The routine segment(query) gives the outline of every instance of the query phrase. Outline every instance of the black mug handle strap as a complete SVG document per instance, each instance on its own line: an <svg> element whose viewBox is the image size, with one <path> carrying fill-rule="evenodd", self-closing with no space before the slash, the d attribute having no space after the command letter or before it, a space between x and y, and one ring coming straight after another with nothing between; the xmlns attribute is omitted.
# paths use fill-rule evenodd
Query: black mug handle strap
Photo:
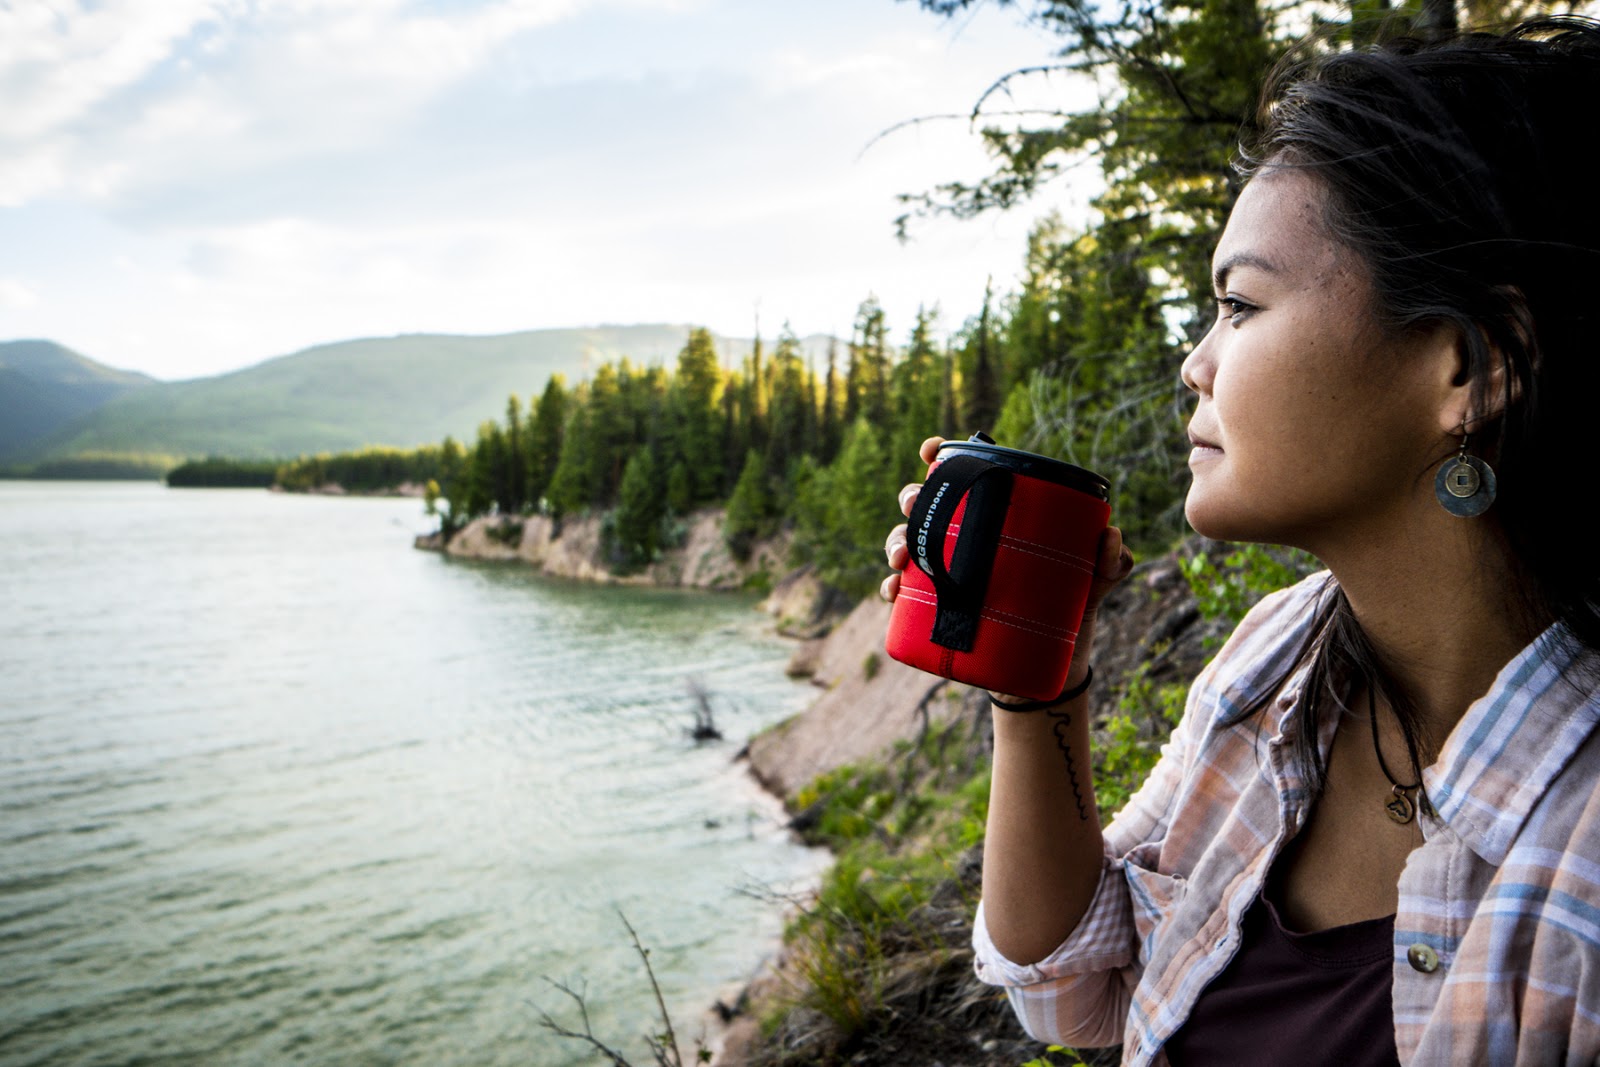
<svg viewBox="0 0 1600 1067"><path fill-rule="evenodd" d="M958 454L941 461L920 490L908 518L908 545L913 563L934 582L938 609L931 638L935 644L959 651L970 651L975 640L977 623L1009 503L1012 481L1012 471L974 456ZM944 563L945 543L954 512L963 495L968 498L961 528L948 569Z"/></svg>

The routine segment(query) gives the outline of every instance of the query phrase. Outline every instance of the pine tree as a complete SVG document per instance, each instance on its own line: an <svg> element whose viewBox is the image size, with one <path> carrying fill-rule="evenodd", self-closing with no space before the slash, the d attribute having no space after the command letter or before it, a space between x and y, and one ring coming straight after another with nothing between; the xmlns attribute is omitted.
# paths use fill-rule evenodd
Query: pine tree
<svg viewBox="0 0 1600 1067"><path fill-rule="evenodd" d="M741 471L728 502L724 524L724 537L731 553L740 561L748 559L755 541L765 530L773 509L765 464L761 455L754 448L747 452Z"/></svg>
<svg viewBox="0 0 1600 1067"><path fill-rule="evenodd" d="M898 465L890 460L886 433L864 418L851 425L836 461L829 467L816 471L809 477L795 514L797 543L799 553L813 561L824 579L855 595L865 595L883 575L882 545L885 532L901 520L896 497L901 481L896 472Z"/></svg>
<svg viewBox="0 0 1600 1067"><path fill-rule="evenodd" d="M888 351L886 317L875 296L869 296L859 307L849 350L850 362L846 375L844 413L845 422L852 425L858 418L864 418L880 427L885 425L889 414L889 370L890 356Z"/></svg>
<svg viewBox="0 0 1600 1067"><path fill-rule="evenodd" d="M777 479L785 478L792 462L810 451L814 444L808 434L815 402L809 391L804 364L801 358L799 341L786 324L780 335L770 366L771 383L765 463L768 474Z"/></svg>
<svg viewBox="0 0 1600 1067"><path fill-rule="evenodd" d="M827 349L827 365L822 392L819 435L817 453L818 462L825 464L832 461L841 443L842 429L841 390L837 372L837 340L830 336Z"/></svg>
<svg viewBox="0 0 1600 1067"><path fill-rule="evenodd" d="M434 498L434 505L428 514L438 514L441 522L441 532L447 541L470 517L468 495L469 484L466 476L467 454L465 449L450 436L446 436L439 447L439 469L437 478L429 482L427 495ZM444 501L443 510L438 507L438 501Z"/></svg>
<svg viewBox="0 0 1600 1067"><path fill-rule="evenodd" d="M938 434L947 439L958 435L957 394L954 374L956 361L954 354L947 345L940 355L939 359L941 375L940 408Z"/></svg>
<svg viewBox="0 0 1600 1067"><path fill-rule="evenodd" d="M564 431L562 447L545 496L551 512L556 518L586 510L590 505L594 446L586 400L587 386L581 383L574 395L573 410Z"/></svg>
<svg viewBox="0 0 1600 1067"><path fill-rule="evenodd" d="M545 496L560 457L568 410L568 399L563 375L553 373L546 384L535 409L526 435L528 456L526 464L527 478L525 497L531 504L538 505Z"/></svg>
<svg viewBox="0 0 1600 1067"><path fill-rule="evenodd" d="M506 466L504 436L498 423L488 420L480 424L475 442L467 458L466 481L466 510L469 517L488 515L500 505L499 493L503 485Z"/></svg>
<svg viewBox="0 0 1600 1067"><path fill-rule="evenodd" d="M900 473L908 480L919 480L922 469L918 456L918 447L923 439L938 432L942 381L938 372L937 355L932 336L938 312L919 307L905 355L892 371L893 412L892 457Z"/></svg>
<svg viewBox="0 0 1600 1067"><path fill-rule="evenodd" d="M687 464L681 456L674 456L668 473L666 492L666 506L669 513L680 517L688 515L693 507L692 486Z"/></svg>
<svg viewBox="0 0 1600 1067"><path fill-rule="evenodd" d="M769 396L768 368L764 363L764 348L758 320L754 335L751 355L745 371L747 428L744 436L752 448L764 449L768 433L767 424Z"/></svg>
<svg viewBox="0 0 1600 1067"><path fill-rule="evenodd" d="M526 502L527 474L524 427L520 399L512 393L507 400L504 467L498 492L502 511L507 514L517 514L523 511Z"/></svg>
<svg viewBox="0 0 1600 1067"><path fill-rule="evenodd" d="M613 519L613 541L617 556L624 565L630 567L642 566L652 561L659 550L665 507L664 493L658 477L652 449L647 447L636 450L627 462L621 482L618 503Z"/></svg>
<svg viewBox="0 0 1600 1067"><path fill-rule="evenodd" d="M677 451L686 465L689 474L691 503L696 504L714 501L722 495L724 465L722 420L717 416L721 374L714 342L708 330L694 328L678 358L677 370L672 383L672 403Z"/></svg>
<svg viewBox="0 0 1600 1067"><path fill-rule="evenodd" d="M741 414L743 407L741 399L745 391L734 382L728 382L722 392L722 431L721 466L719 482L719 496L730 490L742 468L743 459L749 447L745 434L746 426Z"/></svg>
<svg viewBox="0 0 1600 1067"><path fill-rule="evenodd" d="M624 360L618 364L604 363L596 371L590 383L586 405L589 452L583 487L584 498L588 507L601 508L614 501L624 467L632 451L633 433L632 418L624 399L623 384L632 374L630 365Z"/></svg>
<svg viewBox="0 0 1600 1067"><path fill-rule="evenodd" d="M987 430L994 425L999 413L1000 398L991 327L992 281L986 284L982 308L966 348L971 356L971 370L963 375L965 390L962 417L969 430Z"/></svg>

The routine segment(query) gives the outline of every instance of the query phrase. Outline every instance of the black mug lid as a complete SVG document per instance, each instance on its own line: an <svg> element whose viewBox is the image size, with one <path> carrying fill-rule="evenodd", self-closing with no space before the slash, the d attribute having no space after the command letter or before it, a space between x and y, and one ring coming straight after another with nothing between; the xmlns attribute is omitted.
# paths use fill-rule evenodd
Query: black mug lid
<svg viewBox="0 0 1600 1067"><path fill-rule="evenodd" d="M1104 478L1085 469L1042 455L997 445L987 434L979 431L966 441L948 441L939 446L938 454L941 458L947 453L973 455L1021 474L1057 484L1088 494L1102 500L1109 500L1109 482Z"/></svg>

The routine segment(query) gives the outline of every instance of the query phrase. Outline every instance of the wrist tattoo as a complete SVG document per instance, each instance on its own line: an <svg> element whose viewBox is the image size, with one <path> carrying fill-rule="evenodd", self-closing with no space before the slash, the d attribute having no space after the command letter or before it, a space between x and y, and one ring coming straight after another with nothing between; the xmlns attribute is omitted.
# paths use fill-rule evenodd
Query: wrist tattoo
<svg viewBox="0 0 1600 1067"><path fill-rule="evenodd" d="M1071 714L1063 710L1051 710L1046 713L1052 721L1053 731L1058 747L1062 752L1080 820L1087 822L1090 818L1090 812L1082 790L1070 741Z"/></svg>

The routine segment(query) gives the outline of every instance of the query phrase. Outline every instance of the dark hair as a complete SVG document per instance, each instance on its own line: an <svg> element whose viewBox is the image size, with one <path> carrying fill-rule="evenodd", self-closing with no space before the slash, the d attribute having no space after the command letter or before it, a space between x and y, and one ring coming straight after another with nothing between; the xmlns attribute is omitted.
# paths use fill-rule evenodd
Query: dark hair
<svg viewBox="0 0 1600 1067"><path fill-rule="evenodd" d="M1507 544L1530 622L1560 620L1579 644L1600 649L1600 564L1580 473L1587 460L1600 381L1600 208L1596 116L1600 114L1600 22L1574 16L1530 21L1505 34L1466 33L1433 42L1393 41L1379 47L1297 60L1271 78L1258 122L1259 134L1244 148L1240 170L1247 175L1285 167L1311 172L1326 190L1325 224L1334 238L1358 254L1370 271L1378 318L1392 330L1454 327L1460 337L1477 412L1503 409L1492 421L1470 427L1473 449L1492 461L1498 476L1497 518ZM1331 671L1354 672L1393 703L1418 764L1414 714L1381 669L1341 592L1332 587L1321 608L1309 695L1323 692ZM1295 746L1319 791L1326 775L1316 747L1317 714L1302 715Z"/></svg>

